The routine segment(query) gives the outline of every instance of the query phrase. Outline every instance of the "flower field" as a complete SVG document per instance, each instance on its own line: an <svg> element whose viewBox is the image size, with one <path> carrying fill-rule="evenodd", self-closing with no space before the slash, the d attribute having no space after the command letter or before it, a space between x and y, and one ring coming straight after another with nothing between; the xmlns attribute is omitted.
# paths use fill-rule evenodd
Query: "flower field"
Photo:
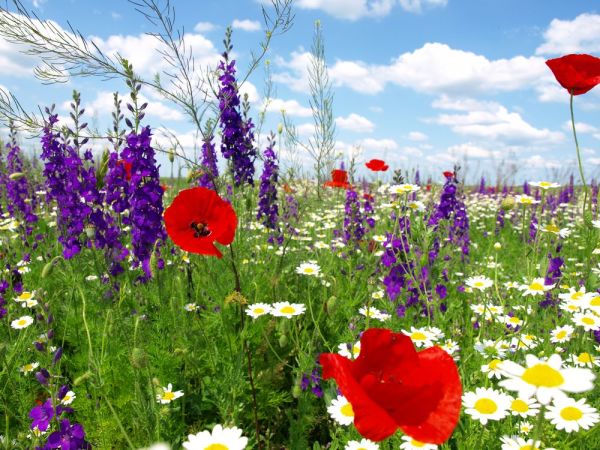
<svg viewBox="0 0 600 450"><path fill-rule="evenodd" d="M80 93L74 92L67 119L50 107L43 110L34 157L21 149L19 125L35 123L10 116L10 136L0 150L0 449L146 449L229 450L256 449L404 450L427 449L576 450L600 448L600 385L600 228L597 180L585 180L583 169L568 180L525 181L520 185L467 184L460 166L426 177L379 157L364 161L338 159L320 146L306 147L314 161L314 176L282 170L283 141L296 138L288 119L260 147L247 98L241 95L231 31L227 29L221 61L215 70L212 118L205 120L192 101L180 104L204 129L196 158L175 149L166 151L172 168L175 160L185 164L187 174L163 176L153 124L144 115L154 107L141 96L148 87L127 60L120 59L128 97L115 96L109 136L89 135ZM580 157L572 100L600 84L600 59L587 55L569 55L546 62L569 98L576 154ZM90 139L103 142L104 150L92 152ZM325 112L329 106L315 102L311 106ZM321 131L328 133L324 112Z"/></svg>

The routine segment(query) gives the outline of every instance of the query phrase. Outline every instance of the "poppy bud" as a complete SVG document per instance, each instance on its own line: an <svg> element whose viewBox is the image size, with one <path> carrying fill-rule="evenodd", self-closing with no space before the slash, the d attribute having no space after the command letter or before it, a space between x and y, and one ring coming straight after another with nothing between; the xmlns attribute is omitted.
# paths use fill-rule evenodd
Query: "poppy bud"
<svg viewBox="0 0 600 450"><path fill-rule="evenodd" d="M76 386L80 384L90 378L92 374L89 370L82 375L74 380L73 385L74 386Z"/></svg>
<svg viewBox="0 0 600 450"><path fill-rule="evenodd" d="M133 368L139 369L147 367L148 363L148 356L144 349L135 347L137 348L133 348L130 358L130 361Z"/></svg>
<svg viewBox="0 0 600 450"><path fill-rule="evenodd" d="M279 336L279 346L282 348L286 347L289 341L287 337L287 335L283 334Z"/></svg>
<svg viewBox="0 0 600 450"><path fill-rule="evenodd" d="M169 149L168 158L171 163L174 163L175 157L175 150L176 149L173 148Z"/></svg>
<svg viewBox="0 0 600 450"><path fill-rule="evenodd" d="M281 135L283 131L283 124L279 123L278 126L277 131L279 135Z"/></svg>
<svg viewBox="0 0 600 450"><path fill-rule="evenodd" d="M300 386L297 384L295 384L292 390L292 396L297 399L300 395L302 391L301 390Z"/></svg>
<svg viewBox="0 0 600 450"><path fill-rule="evenodd" d="M335 311L336 307L337 299L335 296L331 296L326 303L326 309L327 313L331 314Z"/></svg>

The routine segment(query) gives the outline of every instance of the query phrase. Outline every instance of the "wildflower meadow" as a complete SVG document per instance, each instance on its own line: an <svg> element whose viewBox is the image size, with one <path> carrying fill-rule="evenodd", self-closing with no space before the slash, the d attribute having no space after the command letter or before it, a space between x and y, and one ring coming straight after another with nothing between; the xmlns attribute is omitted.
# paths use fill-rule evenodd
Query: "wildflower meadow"
<svg viewBox="0 0 600 450"><path fill-rule="evenodd" d="M135 0L129 12L146 18L169 68L154 77L138 73L134 60L108 52L73 26L68 30L42 19L17 0L0 7L0 43L20 45L43 62L36 73L45 83L80 79L110 79L123 85L111 97L104 132L87 110L85 89L32 112L19 103L19 92L0 89L0 118L7 126L0 154L0 449L15 449L359 450L426 449L579 450L600 448L600 386L600 225L597 180L587 177L577 133L577 102L592 95L600 80L600 58L586 53L567 53L545 61L545 68L562 96L570 133L565 152L579 161L573 173L559 179L469 180L464 165L450 164L443 170L427 171L425 162L409 166L375 150L368 159L337 152L333 111L335 87L325 62L326 28L315 22L307 74L314 134L307 139L284 108L273 127L241 87L252 73L269 67L268 52L295 23L296 4L291 0L273 0L252 5L263 14L262 37L247 68L237 63L237 32L231 27L222 28L218 60L204 70L194 64L194 41L177 28L176 1ZM158 101L167 101L194 126L197 139L192 150L173 133L166 147L151 113ZM263 78L268 91L274 83L267 69Z"/></svg>

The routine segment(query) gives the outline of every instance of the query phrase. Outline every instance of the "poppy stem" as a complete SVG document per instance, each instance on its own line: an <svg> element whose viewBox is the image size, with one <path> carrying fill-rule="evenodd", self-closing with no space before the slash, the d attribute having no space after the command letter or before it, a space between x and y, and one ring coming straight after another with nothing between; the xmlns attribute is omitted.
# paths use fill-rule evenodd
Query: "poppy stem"
<svg viewBox="0 0 600 450"><path fill-rule="evenodd" d="M235 279L235 290L236 292L241 293L241 286L239 274L237 267L235 263L235 257L232 244L230 244L229 247L231 259L231 264Z"/></svg>
<svg viewBox="0 0 600 450"><path fill-rule="evenodd" d="M575 124L573 106L573 93L571 90L570 103L570 108L572 129L576 147L576 152L578 161L578 165L580 174L584 190L584 196L583 215L585 221L585 214L587 206L587 200L588 188L587 184L585 180L580 151L577 138Z"/></svg>

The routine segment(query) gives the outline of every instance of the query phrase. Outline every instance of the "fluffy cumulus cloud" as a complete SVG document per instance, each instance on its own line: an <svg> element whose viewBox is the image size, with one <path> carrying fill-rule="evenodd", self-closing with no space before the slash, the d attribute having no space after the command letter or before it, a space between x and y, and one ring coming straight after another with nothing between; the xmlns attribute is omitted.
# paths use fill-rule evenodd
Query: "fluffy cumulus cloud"
<svg viewBox="0 0 600 450"><path fill-rule="evenodd" d="M238 19L234 19L232 23L232 28L250 32L257 31L261 30L261 26L260 22L247 19L242 20Z"/></svg>
<svg viewBox="0 0 600 450"><path fill-rule="evenodd" d="M218 28L216 25L210 22L198 22L194 27L194 31L195 31L202 34L203 33L207 33L212 31Z"/></svg>
<svg viewBox="0 0 600 450"><path fill-rule="evenodd" d="M330 66L329 74L335 87L345 87L364 94L377 94L384 90L388 83L426 93L444 93L464 96L514 91L530 88L544 81L551 82L553 77L546 67L544 58L535 56L530 57L516 56L509 59L491 60L484 56L472 52L454 49L444 43L427 43L420 48L403 54L386 65L369 64L361 61L338 60ZM278 59L276 62L283 70L274 77L275 81L286 83L293 89L299 91L306 91L308 84L308 68L310 61L310 53L303 51L292 52L290 60Z"/></svg>
<svg viewBox="0 0 600 450"><path fill-rule="evenodd" d="M441 113L432 122L450 127L456 133L460 135L510 144L540 144L561 142L564 138L563 133L544 128L539 129L526 122L519 113L508 111L506 107L496 102L488 101L480 101L472 99L453 99L447 96L443 96L433 102L432 106L437 109L452 110L460 113Z"/></svg>
<svg viewBox="0 0 600 450"><path fill-rule="evenodd" d="M346 117L340 117L336 118L336 124L340 129L347 130L359 133L368 133L373 132L375 128L375 124L366 118L355 113L352 113Z"/></svg>
<svg viewBox="0 0 600 450"><path fill-rule="evenodd" d="M298 117L308 117L312 116L312 110L309 108L302 105L296 100L285 100L277 98L265 100L267 112L273 112L279 114L284 110L286 115Z"/></svg>
<svg viewBox="0 0 600 450"><path fill-rule="evenodd" d="M147 101L149 105L146 110L146 116L150 120L154 119L164 121L181 121L185 119L184 115L180 110L172 108L164 103L157 100L154 95L150 100L143 95L140 95L140 105ZM109 91L101 91L96 94L96 98L91 101L86 101L86 99L82 98L83 105L86 117L92 117L96 116L100 118L109 117L114 108L114 102L113 93ZM121 107L127 114L129 114L126 110L125 104L129 99L127 94L120 93L120 97L124 102ZM70 101L66 101L61 106L64 111L70 110Z"/></svg>
<svg viewBox="0 0 600 450"><path fill-rule="evenodd" d="M417 131L412 131L408 133L408 139L412 141L419 142L428 140L428 136L424 133Z"/></svg>
<svg viewBox="0 0 600 450"><path fill-rule="evenodd" d="M553 19L544 33L544 42L536 50L536 54L541 55L559 55L573 53L596 53L600 52L600 15L591 13L584 13L571 20Z"/></svg>
<svg viewBox="0 0 600 450"><path fill-rule="evenodd" d="M93 35L91 38L101 51L113 58L118 54L125 58L132 64L135 71L147 76L169 69L170 65L160 53L162 46L159 40L152 36L145 34L138 35L112 35L104 39ZM200 34L193 34L189 33L184 35L184 43L187 48L191 48L195 59L196 67L215 66L220 59L220 55L212 42Z"/></svg>
<svg viewBox="0 0 600 450"><path fill-rule="evenodd" d="M348 20L357 20L364 17L381 17L387 15L392 9L396 0L297 0L296 6L301 9L321 10L337 18Z"/></svg>

